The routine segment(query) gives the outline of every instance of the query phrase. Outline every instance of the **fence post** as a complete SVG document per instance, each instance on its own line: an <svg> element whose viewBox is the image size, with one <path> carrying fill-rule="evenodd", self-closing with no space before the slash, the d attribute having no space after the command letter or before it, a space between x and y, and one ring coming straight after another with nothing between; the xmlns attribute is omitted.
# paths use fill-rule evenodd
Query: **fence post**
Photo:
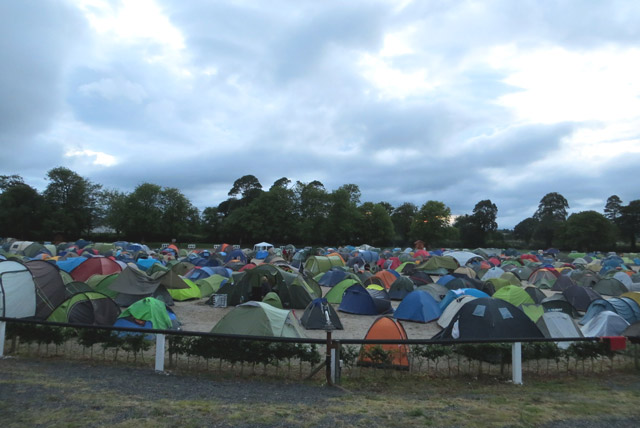
<svg viewBox="0 0 640 428"><path fill-rule="evenodd" d="M340 354L341 346L339 341L334 341L331 350L331 378L332 382L336 385L340 384L341 369L340 360Z"/></svg>
<svg viewBox="0 0 640 428"><path fill-rule="evenodd" d="M0 358L4 358L4 346L5 342L6 326L6 322L4 321L0 321Z"/></svg>
<svg viewBox="0 0 640 428"><path fill-rule="evenodd" d="M156 334L156 347L155 364L155 368L156 372L164 372L165 348L165 334Z"/></svg>
<svg viewBox="0 0 640 428"><path fill-rule="evenodd" d="M523 384L522 379L522 353L521 342L513 342L512 345L512 380L514 384L521 385Z"/></svg>

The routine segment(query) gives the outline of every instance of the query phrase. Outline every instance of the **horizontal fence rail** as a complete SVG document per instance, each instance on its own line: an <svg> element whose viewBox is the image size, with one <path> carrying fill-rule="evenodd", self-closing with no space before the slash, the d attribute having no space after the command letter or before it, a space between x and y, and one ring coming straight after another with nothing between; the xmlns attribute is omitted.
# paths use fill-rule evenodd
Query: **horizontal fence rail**
<svg viewBox="0 0 640 428"><path fill-rule="evenodd" d="M156 340L155 361L155 371L164 372L164 358L166 350L165 341L165 336L173 336L227 339L246 341L285 343L317 345L326 345L326 362L318 368L326 367L328 385L338 384L340 377L340 349L342 345L447 345L512 344L512 379L514 384L522 384L522 343L601 342L609 339L598 337L544 338L511 338L489 339L337 339L331 339L331 331L327 330L327 339L274 337L215 333L178 330L155 329L128 327L103 326L88 324L52 322L32 319L0 317L0 358L4 357L4 348L6 332L6 323L10 323L79 329L137 333L146 335L155 335Z"/></svg>

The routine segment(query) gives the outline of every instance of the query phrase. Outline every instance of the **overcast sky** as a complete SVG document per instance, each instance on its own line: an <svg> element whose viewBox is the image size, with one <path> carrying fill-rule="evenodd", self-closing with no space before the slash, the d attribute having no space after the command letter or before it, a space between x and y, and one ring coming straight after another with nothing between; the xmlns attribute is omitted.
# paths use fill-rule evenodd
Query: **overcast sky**
<svg viewBox="0 0 640 428"><path fill-rule="evenodd" d="M329 192L346 183L358 184L363 201L422 204L429 200L443 201L456 214L470 214L477 202L488 198L498 206L498 227L509 228L533 214L545 193L559 192L568 200L571 212L594 210L602 212L607 197L617 193L625 204L640 197L638 190L640 136L640 1L546 1L542 0L462 1L320 1L8 0L0 1L0 174L18 174L41 191L47 186L46 171L62 165L105 187L130 192L143 181L178 188L200 209L225 201L235 179L253 173L266 190L280 177L302 182L321 181Z"/></svg>

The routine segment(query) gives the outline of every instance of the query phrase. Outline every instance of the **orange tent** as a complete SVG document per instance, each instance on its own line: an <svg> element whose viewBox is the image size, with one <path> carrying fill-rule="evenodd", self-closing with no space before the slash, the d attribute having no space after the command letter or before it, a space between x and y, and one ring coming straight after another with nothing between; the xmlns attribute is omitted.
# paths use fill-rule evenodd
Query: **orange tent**
<svg viewBox="0 0 640 428"><path fill-rule="evenodd" d="M382 280L382 285L384 285L386 289L389 289L391 285L398 277L392 273L387 270L382 270L378 272L373 276L380 278L381 282Z"/></svg>
<svg viewBox="0 0 640 428"><path fill-rule="evenodd" d="M361 347L358 364L363 366L372 365L385 365L389 364L394 368L409 370L409 361L408 357L409 349L408 345L404 344L368 344ZM407 335L402 325L396 320L386 316L378 318L369 329L364 340L407 340ZM380 350L385 352L376 352ZM388 358L389 360L383 361Z"/></svg>

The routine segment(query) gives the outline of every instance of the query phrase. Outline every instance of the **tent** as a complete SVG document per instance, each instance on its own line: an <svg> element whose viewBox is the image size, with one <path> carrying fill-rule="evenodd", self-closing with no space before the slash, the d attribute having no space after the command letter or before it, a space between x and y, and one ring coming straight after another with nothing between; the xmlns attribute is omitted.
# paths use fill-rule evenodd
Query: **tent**
<svg viewBox="0 0 640 428"><path fill-rule="evenodd" d="M408 277L418 286L428 284L430 284L434 282L430 275L426 272L421 271L417 271L413 273Z"/></svg>
<svg viewBox="0 0 640 428"><path fill-rule="evenodd" d="M74 280L79 281L86 282L88 278L95 274L104 275L121 272L122 270L119 264L109 258L103 257L92 257L75 267L75 268L69 272Z"/></svg>
<svg viewBox="0 0 640 428"><path fill-rule="evenodd" d="M482 281L487 281L492 278L500 278L505 272L504 270L498 267L492 267L481 277Z"/></svg>
<svg viewBox="0 0 640 428"><path fill-rule="evenodd" d="M306 308L301 318L301 324L306 329L324 329L328 326L327 317L333 329L343 330L342 324L337 313L326 299L322 298L315 298Z"/></svg>
<svg viewBox="0 0 640 428"><path fill-rule="evenodd" d="M428 273L439 274L443 272L446 273L450 271L452 272L460 266L454 257L448 256L433 256L425 262L419 265L416 269L419 270L424 271Z"/></svg>
<svg viewBox="0 0 640 428"><path fill-rule="evenodd" d="M577 285L573 278L571 276L567 275L560 275L562 276L558 277L551 289L551 291L563 291L573 285Z"/></svg>
<svg viewBox="0 0 640 428"><path fill-rule="evenodd" d="M535 304L540 304L547 297L545 293L543 292L538 288L533 286L528 286L524 288L524 291L531 297Z"/></svg>
<svg viewBox="0 0 640 428"><path fill-rule="evenodd" d="M611 311L616 313L626 320L628 323L632 324L640 320L640 307L634 300L622 297L624 298L597 299L590 304L584 316L579 323L584 326L587 323L601 312L606 311Z"/></svg>
<svg viewBox="0 0 640 428"><path fill-rule="evenodd" d="M361 284L355 284L346 289L338 310L349 313L363 315L377 315L389 313L393 313L391 302L385 290L371 290L365 289Z"/></svg>
<svg viewBox="0 0 640 428"><path fill-rule="evenodd" d="M578 338L583 336L582 332L573 319L567 314L560 312L545 312L538 320L536 324L542 333L546 338ZM564 349L568 348L571 342L561 342L557 345Z"/></svg>
<svg viewBox="0 0 640 428"><path fill-rule="evenodd" d="M116 303L110 298L104 294L92 291L76 293L61 304L48 316L47 321L76 324L105 325L109 326L114 324L120 314L120 309Z"/></svg>
<svg viewBox="0 0 640 428"><path fill-rule="evenodd" d="M0 316L15 318L33 317L36 313L36 286L31 273L24 265L18 262L10 260L0 261Z"/></svg>
<svg viewBox="0 0 640 428"><path fill-rule="evenodd" d="M90 286L94 292L96 291L106 295L114 299L118 294L118 292L112 290L108 287L115 281L119 274L115 273L108 275L94 275L87 280L86 284Z"/></svg>
<svg viewBox="0 0 640 428"><path fill-rule="evenodd" d="M534 304L535 302L531 297L523 288L512 285L504 287L494 293L493 296L495 298L504 300L514 305L515 306L519 306L525 304Z"/></svg>
<svg viewBox="0 0 640 428"><path fill-rule="evenodd" d="M32 275L36 288L36 310L35 317L39 319L46 319L53 311L57 307L66 299L66 288L58 269L55 264L40 260L26 261L25 265Z"/></svg>
<svg viewBox="0 0 640 428"><path fill-rule="evenodd" d="M361 347L358 360L358 365L366 366L389 365L394 368L409 370L409 346L405 344L384 344L380 345L372 344L366 344ZM407 340L407 335L400 322L389 317L384 316L377 319L369 329L364 339L367 340ZM380 349L389 355L389 361L380 361L375 358L375 349Z"/></svg>
<svg viewBox="0 0 640 428"><path fill-rule="evenodd" d="M442 311L438 303L429 293L419 290L415 290L406 296L398 306L394 313L394 318L402 320L412 321L426 323L438 319L442 313Z"/></svg>
<svg viewBox="0 0 640 428"><path fill-rule="evenodd" d="M418 286L417 289L425 291L432 295L436 301L441 301L446 295L450 291L445 287L435 283L432 283Z"/></svg>
<svg viewBox="0 0 640 428"><path fill-rule="evenodd" d="M571 317L574 318L580 317L576 309L565 297L562 293L557 293L542 300L541 304L545 312L561 312L565 313Z"/></svg>
<svg viewBox="0 0 640 428"><path fill-rule="evenodd" d="M167 290L166 286L161 284L163 278L155 278L147 276L145 273L133 267L128 267L121 272L109 286L109 289L118 293L114 300L121 306L128 306L146 297L154 297L161 300L166 304L173 305L173 300ZM176 284L176 288L187 288L188 286L182 280L182 284Z"/></svg>
<svg viewBox="0 0 640 428"><path fill-rule="evenodd" d="M460 288L462 289L449 290L442 300L440 301L439 306L443 312L449 304L460 297L467 295L472 296L477 298L484 297L490 297L488 294L480 290L473 288Z"/></svg>
<svg viewBox="0 0 640 428"><path fill-rule="evenodd" d="M216 293L220 288L222 286L229 281L229 278L216 274L214 274L206 278L200 279L195 281L195 284L200 288L200 292L202 297L207 297L211 295Z"/></svg>
<svg viewBox="0 0 640 428"><path fill-rule="evenodd" d="M168 330L166 329L178 330L180 324L173 311L167 307L165 303L152 297L146 297L137 301L124 311L120 315L114 324L115 327L142 328L149 329ZM123 336L141 334L132 332L121 332L120 335ZM148 335L144 338L149 340L154 339L154 335Z"/></svg>
<svg viewBox="0 0 640 428"><path fill-rule="evenodd" d="M261 301L279 309L283 309L283 306L280 298L278 294L272 291L267 293Z"/></svg>
<svg viewBox="0 0 640 428"><path fill-rule="evenodd" d="M577 285L569 287L562 292L568 302L579 311L586 311L589 305L595 300L602 298L600 294L590 288L585 287Z"/></svg>
<svg viewBox="0 0 640 428"><path fill-rule="evenodd" d="M342 258L338 255L331 256L312 256L307 259L304 264L304 271L313 276L317 275L319 273L325 272L329 270L333 267L340 266L344 266L345 264Z"/></svg>
<svg viewBox="0 0 640 428"><path fill-rule="evenodd" d="M466 303L455 316L447 327L433 338L452 339L494 339L537 338L543 337L542 333L525 313L508 302L500 299L486 298L479 298Z"/></svg>
<svg viewBox="0 0 640 428"><path fill-rule="evenodd" d="M630 324L619 315L611 311L602 311L580 328L585 337L619 336L621 335Z"/></svg>
<svg viewBox="0 0 640 428"><path fill-rule="evenodd" d="M442 255L453 257L457 261L460 266L465 266L469 261L476 260L483 260L483 257L477 254L471 252L461 251L447 251Z"/></svg>
<svg viewBox="0 0 640 428"><path fill-rule="evenodd" d="M389 296L391 300L402 300L405 296L414 291L416 287L414 283L407 277L401 276L392 283L388 292Z"/></svg>
<svg viewBox="0 0 640 428"><path fill-rule="evenodd" d="M447 327L453 318L463 306L466 303L479 297L477 297L470 295L462 295L449 303L446 307L437 321L438 325L443 328Z"/></svg>
<svg viewBox="0 0 640 428"><path fill-rule="evenodd" d="M167 290L171 296L174 301L183 301L196 299L200 299L202 296L200 289L194 282L187 278L183 278L184 283L189 287L187 288L171 288Z"/></svg>
<svg viewBox="0 0 640 428"><path fill-rule="evenodd" d="M619 296L629 291L629 289L621 282L617 279L613 278L603 278L593 285L592 289L602 295L613 296Z"/></svg>
<svg viewBox="0 0 640 428"><path fill-rule="evenodd" d="M361 284L358 280L347 278L337 284L333 287L326 293L324 297L328 300L329 303L338 304L342 302L343 296L346 290L350 287L355 284Z"/></svg>
<svg viewBox="0 0 640 428"><path fill-rule="evenodd" d="M315 278L320 286L330 287L334 286L348 277L356 279L355 275L343 269L338 267L334 267L328 271L318 274Z"/></svg>
<svg viewBox="0 0 640 428"><path fill-rule="evenodd" d="M211 329L211 333L257 336L302 338L306 336L295 318L291 310L285 310L276 308L266 303L262 302L251 301L239 305L229 312Z"/></svg>

